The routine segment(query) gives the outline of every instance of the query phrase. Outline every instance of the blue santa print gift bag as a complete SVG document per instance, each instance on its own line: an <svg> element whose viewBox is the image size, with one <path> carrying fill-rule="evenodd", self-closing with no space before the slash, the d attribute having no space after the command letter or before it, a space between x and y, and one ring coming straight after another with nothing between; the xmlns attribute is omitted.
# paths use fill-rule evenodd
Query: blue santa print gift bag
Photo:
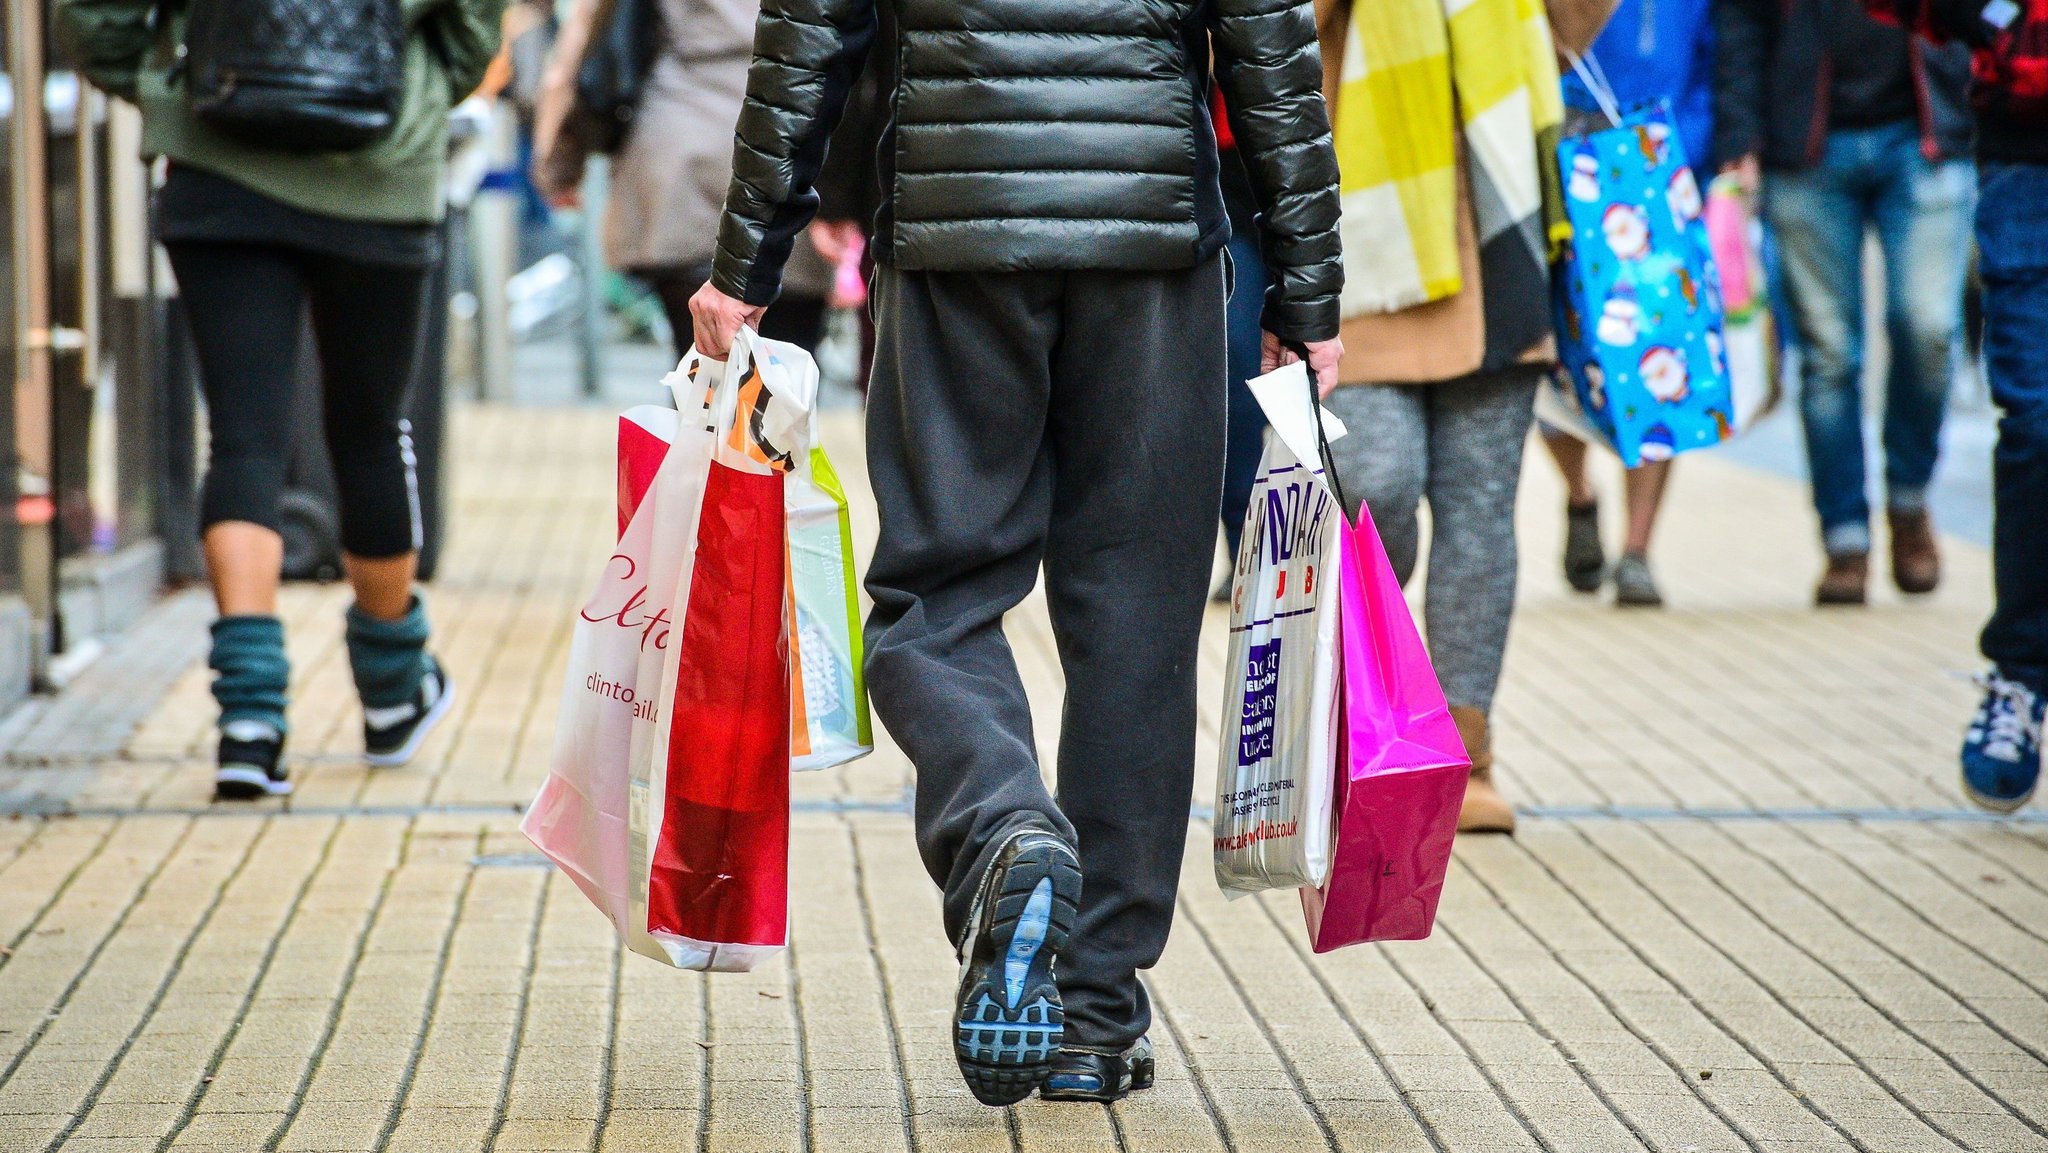
<svg viewBox="0 0 2048 1153"><path fill-rule="evenodd" d="M1735 420L1723 328L1723 306L1699 189L1663 101L1618 117L1616 126L1564 139L1558 148L1573 239L1553 281L1560 360L1571 378L1578 410L1630 467L1719 443L1734 433Z"/></svg>

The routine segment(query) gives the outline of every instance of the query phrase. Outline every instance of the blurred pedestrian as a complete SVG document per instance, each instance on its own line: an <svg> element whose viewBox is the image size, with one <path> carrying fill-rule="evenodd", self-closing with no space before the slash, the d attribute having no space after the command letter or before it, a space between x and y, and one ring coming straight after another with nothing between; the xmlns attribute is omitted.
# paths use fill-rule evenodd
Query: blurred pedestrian
<svg viewBox="0 0 2048 1153"><path fill-rule="evenodd" d="M1678 137L1703 189L1712 173L1714 44L1711 0L1622 0L1589 52L1607 81L1618 104L1624 109L1662 99L1670 103ZM1600 533L1598 495L1590 477L1586 442L1568 433L1545 427L1544 439L1567 484L1567 534L1562 567L1569 585L1580 592L1595 593L1610 576ZM1611 572L1617 605L1653 608L1664 603L1648 561L1649 547L1674 462L1668 459L1643 462L1625 477L1626 529L1622 551ZM1569 120L1587 119L1589 127L1606 127L1596 99L1577 75L1568 71L1562 79Z"/></svg>
<svg viewBox="0 0 2048 1153"><path fill-rule="evenodd" d="M721 208L731 176L733 127L742 107L760 0L647 0L656 5L659 43L626 135L612 158L602 228L604 259L613 268L643 280L654 290L672 327L678 358L690 347L688 300L710 277ZM590 43L593 25L610 6L600 0L577 0L563 27L544 80L535 130L533 175L543 194L556 203L573 202L592 142L580 139L570 119L577 70ZM801 234L792 240L786 291L759 326L762 335L814 350L821 338L834 269Z"/></svg>
<svg viewBox="0 0 2048 1153"><path fill-rule="evenodd" d="M1137 973L1159 960L1172 922L1193 784L1199 639L1214 549L1226 423L1223 247L1228 237L1206 94L1210 54L1265 213L1262 233L1275 284L1265 309L1266 368L1301 343L1316 373L1334 384L1340 278L1335 171L1316 73L1313 16L1307 0L1206 0L1193 4L1024 4L997 0L766 0L712 281L695 298L697 347L714 357L775 298L790 241L812 214L811 180L882 17L880 59L893 66L874 297L880 340L869 392L868 458L881 532L866 584L876 603L865 633L872 700L917 770L915 833L963 965L950 1034L961 1073L979 1101L1010 1105L1040 1088L1056 1099L1112 1100L1151 1085L1150 1006ZM1003 617L1037 586L1041 565L1067 687L1056 800L1043 785L1024 688L1002 630Z"/></svg>
<svg viewBox="0 0 2048 1153"><path fill-rule="evenodd" d="M1370 508L1397 574L1405 583L1418 563L1420 504L1428 501L1433 529L1424 611L1432 659L1474 766L1457 826L1465 832L1511 832L1515 812L1493 783L1490 720L1515 598L1517 563L1514 509L1537 384L1555 364L1548 288L1552 251L1568 237L1554 158L1564 113L1550 36L1527 36L1545 17L1539 0L1481 0L1451 23L1435 0L1317 0L1343 180L1346 281L1340 387L1327 402L1350 430L1332 449L1347 498ZM1560 41L1582 53L1612 6L1599 0L1562 0L1555 7L1583 38ZM1375 61L1409 61L1400 72L1374 75Z"/></svg>
<svg viewBox="0 0 2048 1153"><path fill-rule="evenodd" d="M206 10L205 0L167 7L156 0L58 0L56 31L62 44L94 83L142 108L144 154L169 160L156 206L156 233L168 251L197 354L209 423L211 458L201 503L204 555L220 616L212 628L213 693L221 709L216 788L220 796L242 798L290 792L283 764L289 668L277 603L283 549L277 509L295 431L290 424L302 327L309 308L320 361L327 445L336 474L345 568L356 598L346 615L347 652L363 708L366 758L374 765L405 764L454 700L453 683L427 648L430 624L414 583L422 529L404 406L421 352L431 270L438 260L449 111L476 86L497 48L503 0L451 0L408 8L395 119L374 139L353 148L308 152L297 112L321 104L320 86L347 47L284 61L278 43L233 42L237 29L214 28L212 45L266 54L283 69L246 85L299 93L284 122L231 126L200 115L192 98L209 65L188 59L186 23ZM377 45L351 63L375 73Z"/></svg>
<svg viewBox="0 0 2048 1153"><path fill-rule="evenodd" d="M1883 252L1890 357L1882 440L1893 581L1903 593L1930 593L1940 582L1940 560L1928 504L1960 325L1976 180L1967 159L1972 124L1965 96L1970 54L1962 44L1941 47L1868 16L1856 0L1718 0L1715 155L1754 188L1760 179L1763 210L1778 244L1787 303L1801 352L1801 408L1812 488L1828 562L1815 594L1819 605L1864 605L1872 538L1866 474L1862 392L1864 233L1874 226Z"/></svg>
<svg viewBox="0 0 2048 1153"><path fill-rule="evenodd" d="M2048 343L2042 336L2048 325L2048 0L1985 4L1975 0L1870 0L1871 10L1928 35L1959 41L1973 48L1971 97L1978 121L1977 156L1980 192L1975 221L1983 293L1985 357L1994 401L2003 411L1994 463L1994 572L1996 607L1981 636L1981 650L1994 667L1982 680L1985 695L1969 727L1961 759L1964 791L1976 804L1995 811L2012 812L2029 802L2041 772L2044 715L2048 715Z"/></svg>
<svg viewBox="0 0 2048 1153"><path fill-rule="evenodd" d="M843 120L834 132L815 186L819 199L818 212L807 233L820 257L836 268L842 266L858 244L861 291L854 317L859 329L859 357L853 383L864 399L874 358L876 333L872 310L866 306L865 287L872 279L875 263L871 239L883 201L877 153L887 118L882 62L872 60L850 92Z"/></svg>

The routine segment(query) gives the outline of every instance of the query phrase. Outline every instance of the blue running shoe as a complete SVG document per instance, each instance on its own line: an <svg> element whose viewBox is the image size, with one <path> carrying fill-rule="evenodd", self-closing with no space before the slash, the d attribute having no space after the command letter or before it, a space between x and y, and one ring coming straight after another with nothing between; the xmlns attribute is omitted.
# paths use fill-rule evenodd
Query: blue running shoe
<svg viewBox="0 0 2048 1153"><path fill-rule="evenodd" d="M996 854L978 890L961 951L962 969L956 1008L955 1051L964 1080L979 1101L992 1106L1012 1105L1029 1097L1046 1078L1062 1045L1064 1016L1052 969L1073 925L1082 884L1077 855L1058 834L1029 829L1009 839Z"/></svg>
<svg viewBox="0 0 2048 1153"><path fill-rule="evenodd" d="M2012 813L2026 804L2034 793L2041 773L2044 714L2048 702L2036 691L1993 670L1976 680L1986 693L1969 727L1961 754L1962 788L1973 803L1993 812Z"/></svg>

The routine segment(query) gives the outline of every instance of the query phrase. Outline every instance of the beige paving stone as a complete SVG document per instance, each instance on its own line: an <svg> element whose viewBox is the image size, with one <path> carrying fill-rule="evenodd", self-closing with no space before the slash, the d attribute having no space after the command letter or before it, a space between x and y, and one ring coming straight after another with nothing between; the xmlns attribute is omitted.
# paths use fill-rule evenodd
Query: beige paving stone
<svg viewBox="0 0 2048 1153"><path fill-rule="evenodd" d="M179 1131L168 1147L173 1150L222 1149L259 1149L271 1135L281 1130L287 1118L285 1113L280 1112L213 1112L196 1115Z"/></svg>
<svg viewBox="0 0 2048 1153"><path fill-rule="evenodd" d="M594 1124L589 1120L539 1120L530 1118L509 1120L497 1132L489 1147L496 1153L580 1153L590 1147L594 1134Z"/></svg>
<svg viewBox="0 0 2048 1153"><path fill-rule="evenodd" d="M129 1138L138 1137L156 1140L168 1135L182 1110L178 1103L162 1103L108 1102L93 1109L87 1119L67 1140L66 1144L98 1138Z"/></svg>

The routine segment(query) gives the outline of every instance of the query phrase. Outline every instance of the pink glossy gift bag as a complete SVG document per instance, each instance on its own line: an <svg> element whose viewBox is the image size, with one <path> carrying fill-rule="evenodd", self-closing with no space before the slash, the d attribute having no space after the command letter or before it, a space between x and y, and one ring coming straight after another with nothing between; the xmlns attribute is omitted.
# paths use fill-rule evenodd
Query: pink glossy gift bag
<svg viewBox="0 0 2048 1153"><path fill-rule="evenodd" d="M1359 942L1424 938L1431 930L1446 872L1470 764L1423 643L1368 510L1362 510L1357 523L1341 526L1339 629L1342 663L1333 852L1328 876L1322 887L1300 889L1313 949L1319 953Z"/></svg>

